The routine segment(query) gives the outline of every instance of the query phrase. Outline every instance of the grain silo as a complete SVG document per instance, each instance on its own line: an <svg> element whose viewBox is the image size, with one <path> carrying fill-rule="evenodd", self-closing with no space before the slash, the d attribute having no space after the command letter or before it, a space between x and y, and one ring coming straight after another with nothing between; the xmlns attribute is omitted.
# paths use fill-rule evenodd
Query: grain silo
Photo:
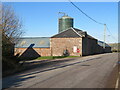
<svg viewBox="0 0 120 90"><path fill-rule="evenodd" d="M66 30L71 27L73 27L73 18L72 18L67 15L65 15L60 18L59 19L59 33Z"/></svg>

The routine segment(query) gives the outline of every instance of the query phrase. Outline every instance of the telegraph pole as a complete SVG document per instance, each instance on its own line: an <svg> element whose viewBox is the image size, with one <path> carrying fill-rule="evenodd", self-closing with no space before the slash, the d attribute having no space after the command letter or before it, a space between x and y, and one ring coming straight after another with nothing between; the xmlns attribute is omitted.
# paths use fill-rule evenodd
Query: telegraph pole
<svg viewBox="0 0 120 90"><path fill-rule="evenodd" d="M104 41L103 46L104 50L105 48L106 44L105 46L106 38L106 24L104 24Z"/></svg>

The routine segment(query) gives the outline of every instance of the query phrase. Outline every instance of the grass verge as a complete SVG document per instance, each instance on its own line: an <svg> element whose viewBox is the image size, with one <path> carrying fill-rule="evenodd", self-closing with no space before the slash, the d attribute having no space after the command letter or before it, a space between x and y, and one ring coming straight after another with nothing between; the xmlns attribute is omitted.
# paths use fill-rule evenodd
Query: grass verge
<svg viewBox="0 0 120 90"><path fill-rule="evenodd" d="M37 60L45 60L48 59L46 60L54 59L65 58L69 58L80 57L78 56L41 56L43 57L38 57Z"/></svg>

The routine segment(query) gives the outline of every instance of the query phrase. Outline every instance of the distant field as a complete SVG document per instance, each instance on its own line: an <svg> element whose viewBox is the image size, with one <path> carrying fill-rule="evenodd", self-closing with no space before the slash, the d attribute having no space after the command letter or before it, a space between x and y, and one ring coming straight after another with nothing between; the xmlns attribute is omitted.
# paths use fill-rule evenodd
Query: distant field
<svg viewBox="0 0 120 90"><path fill-rule="evenodd" d="M120 53L120 43L110 43L112 44L108 44L111 46L112 50L113 51L117 52L118 50Z"/></svg>

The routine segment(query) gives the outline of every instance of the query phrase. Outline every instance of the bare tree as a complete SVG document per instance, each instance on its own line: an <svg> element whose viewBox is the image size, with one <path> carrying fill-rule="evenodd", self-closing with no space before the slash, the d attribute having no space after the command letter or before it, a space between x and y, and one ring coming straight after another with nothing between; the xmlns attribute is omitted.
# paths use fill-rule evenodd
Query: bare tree
<svg viewBox="0 0 120 90"><path fill-rule="evenodd" d="M16 44L19 38L23 33L22 26L22 24L20 20L16 15L12 7L3 5L2 8L2 19L1 17L2 21L2 35L3 37L7 37L11 42Z"/></svg>
<svg viewBox="0 0 120 90"><path fill-rule="evenodd" d="M19 61L15 58L17 57L12 56L14 55L14 49L13 44L17 44L17 43L19 39L23 33L22 26L22 24L20 20L16 14L15 14L14 10L11 6L3 5L2 6L2 10L1 8L0 13L2 16L0 18L0 29L2 32L2 60L3 66L2 64L3 68L3 71L6 70L10 69L12 66L12 68L16 68L16 66L18 66Z"/></svg>

